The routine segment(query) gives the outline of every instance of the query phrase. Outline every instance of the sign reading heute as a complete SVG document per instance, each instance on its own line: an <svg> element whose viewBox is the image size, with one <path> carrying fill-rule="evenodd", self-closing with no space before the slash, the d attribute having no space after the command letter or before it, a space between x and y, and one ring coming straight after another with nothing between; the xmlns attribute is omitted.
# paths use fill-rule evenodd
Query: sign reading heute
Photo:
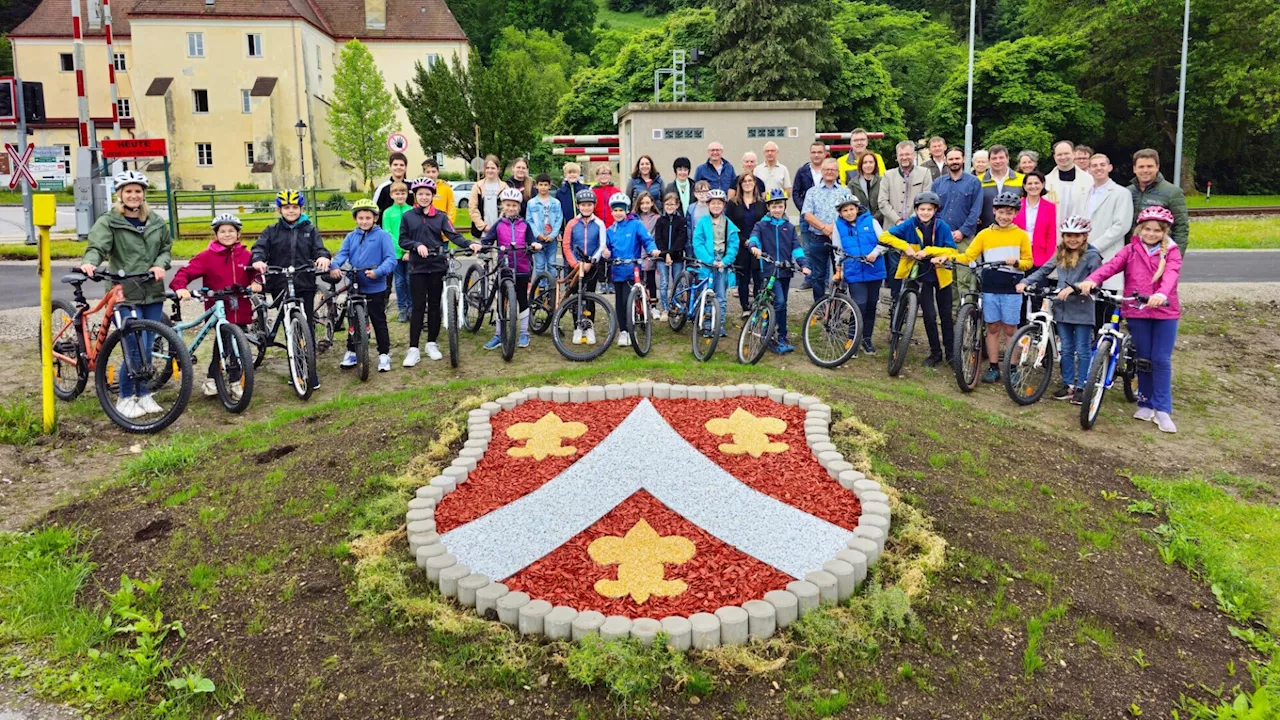
<svg viewBox="0 0 1280 720"><path fill-rule="evenodd" d="M115 140L107 139L101 141L103 158L112 158L162 157L167 154L166 143L163 138L146 138L144 139L125 139Z"/></svg>

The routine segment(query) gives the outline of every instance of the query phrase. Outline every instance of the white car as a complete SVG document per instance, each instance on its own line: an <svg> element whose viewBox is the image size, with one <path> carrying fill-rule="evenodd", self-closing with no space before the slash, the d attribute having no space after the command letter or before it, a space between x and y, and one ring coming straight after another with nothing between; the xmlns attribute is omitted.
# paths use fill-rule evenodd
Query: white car
<svg viewBox="0 0 1280 720"><path fill-rule="evenodd" d="M471 181L460 181L456 182L448 182L454 193L455 200L459 210L467 210L469 203L469 196L475 183Z"/></svg>

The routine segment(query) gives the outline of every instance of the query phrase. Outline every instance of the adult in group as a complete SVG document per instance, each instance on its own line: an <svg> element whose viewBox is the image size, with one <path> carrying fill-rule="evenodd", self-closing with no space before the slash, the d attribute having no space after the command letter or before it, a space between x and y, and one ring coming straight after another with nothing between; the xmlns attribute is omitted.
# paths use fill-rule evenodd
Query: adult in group
<svg viewBox="0 0 1280 720"><path fill-rule="evenodd" d="M647 155L642 155L636 161L627 190L628 196L632 199L633 203L640 194L647 193L653 198L655 207L660 206L664 188L662 176L658 172L652 158Z"/></svg>
<svg viewBox="0 0 1280 720"><path fill-rule="evenodd" d="M792 187L792 180L787 167L778 162L778 145L772 141L767 141L763 147L764 163L756 167L755 172L756 177L763 183L762 195L771 191L780 189L790 195Z"/></svg>
<svg viewBox="0 0 1280 720"><path fill-rule="evenodd" d="M915 164L916 156L914 142L907 140L898 143L895 149L898 167L884 174L877 195L877 202L884 227L896 226L914 213L916 195L928 191L932 184L932 177L929 170ZM901 286L901 280L896 277L898 257L895 253L888 253L885 258L887 281L892 300L896 302Z"/></svg>
<svg viewBox="0 0 1280 720"><path fill-rule="evenodd" d="M1031 172L1037 170L1038 166L1039 155L1036 151L1030 150L1023 150L1018 154L1017 161L1017 169L1019 173L1025 176Z"/></svg>
<svg viewBox="0 0 1280 720"><path fill-rule="evenodd" d="M1135 218L1147 207L1158 206L1168 209L1174 215L1174 222L1171 233L1172 238L1179 248L1180 253L1186 253L1189 237L1189 218L1185 196L1181 188L1165 180L1160 170L1160 161L1158 151L1150 148L1143 148L1133 154L1133 169L1135 178L1128 188L1133 198L1133 214Z"/></svg>
<svg viewBox="0 0 1280 720"><path fill-rule="evenodd" d="M529 172L528 160L519 156L512 164L510 170L510 175L506 181L508 186L520 190L523 198L520 210L521 218L524 214L529 200L534 194L534 185L532 177Z"/></svg>
<svg viewBox="0 0 1280 720"><path fill-rule="evenodd" d="M994 223L993 201L998 195L1007 192L1017 195L1021 194L1022 176L1010 167L1008 151L1005 146L997 144L988 148L989 168L981 177L983 190L983 210L979 225L980 230Z"/></svg>
<svg viewBox="0 0 1280 720"><path fill-rule="evenodd" d="M456 212L457 208L455 194L449 183L439 180L439 168L434 158L428 158L422 162L422 176L432 180L436 182L436 190L433 200L433 206L445 213L450 222L456 222Z"/></svg>
<svg viewBox="0 0 1280 720"><path fill-rule="evenodd" d="M985 174L989 166L989 158L988 151L984 149L980 149L975 151L972 157L972 174L980 178Z"/></svg>
<svg viewBox="0 0 1280 720"><path fill-rule="evenodd" d="M947 174L933 181L930 189L939 197L940 205L938 216L951 230L953 242L961 253L967 250L977 231L983 205L983 194L981 181L975 175L965 172L964 151L958 147L951 147L946 154ZM972 274L968 266L955 268L955 282L950 284L953 297L957 306L963 292L973 287Z"/></svg>
<svg viewBox="0 0 1280 720"><path fill-rule="evenodd" d="M396 182L402 182L408 185L408 180L405 179L407 174L407 156L399 152L390 153L389 162L390 178L382 183L375 189L373 197L379 208L379 215L394 203L390 193L390 186Z"/></svg>
<svg viewBox="0 0 1280 720"><path fill-rule="evenodd" d="M711 189L719 189L725 192L728 198L732 200L737 173L732 164L723 158L724 149L721 143L713 141L708 146L708 157L707 161L698 166L694 174L694 181L705 180L709 183Z"/></svg>
<svg viewBox="0 0 1280 720"><path fill-rule="evenodd" d="M755 152L748 151L743 154L739 170L739 174L749 174L754 175L758 164L758 158ZM735 179L735 187L737 182Z"/></svg>
<svg viewBox="0 0 1280 720"><path fill-rule="evenodd" d="M1093 149L1087 145L1079 144L1074 147L1073 154L1075 164L1078 169L1091 174L1091 159L1094 154Z"/></svg>
<svg viewBox="0 0 1280 720"><path fill-rule="evenodd" d="M852 193L859 201L859 206L871 213L872 218L883 226L884 222L879 206L879 192L883 178L878 174L875 154L865 151L856 161L858 173L852 178L847 180L846 184Z"/></svg>
<svg viewBox="0 0 1280 720"><path fill-rule="evenodd" d="M759 290L762 280L760 263L746 247L757 222L767 214L767 207L763 199L762 184L754 174L744 170L736 181L734 198L727 204L726 213L739 231L739 248L735 261L738 293L743 317L748 317L752 299Z"/></svg>
<svg viewBox="0 0 1280 720"><path fill-rule="evenodd" d="M802 211L808 191L822 181L821 165L828 155L825 143L821 141L816 141L810 144L809 153L809 161L797 169L792 185L792 200L797 210L801 212L798 228L800 241L807 249L810 230ZM812 288L812 278L819 270L810 256L811 273L805 277L799 289L803 290Z"/></svg>
<svg viewBox="0 0 1280 720"><path fill-rule="evenodd" d="M854 128L850 134L850 151L839 160L839 177L847 179L857 172L855 163L859 156L868 150L869 135L864 128ZM877 159L877 170L880 175L884 175L887 170L882 157L878 154L874 154Z"/></svg>
<svg viewBox="0 0 1280 720"><path fill-rule="evenodd" d="M1087 196L1092 183L1092 177L1086 172L1079 171L1074 162L1074 144L1068 140L1061 140L1053 145L1053 158L1056 166L1045 177L1045 198L1055 204L1058 216L1065 218L1087 215L1086 208Z"/></svg>
<svg viewBox="0 0 1280 720"><path fill-rule="evenodd" d="M487 155L484 160L482 177L474 184L469 196L468 212L471 220L471 235L479 238L489 226L495 224L500 217L500 204L498 199L500 192L508 186L506 182L502 180L499 159L494 155Z"/></svg>
<svg viewBox="0 0 1280 720"><path fill-rule="evenodd" d="M1014 219L1014 224L1027 232L1031 239L1032 246L1033 272L1054 256L1057 248L1057 210L1054 203L1044 198L1045 176L1037 170L1033 170L1023 176L1021 207Z"/></svg>
<svg viewBox="0 0 1280 720"><path fill-rule="evenodd" d="M930 157L922 164L930 173L932 178L936 181L939 177L948 173L948 166L946 158L947 150L946 142L941 136L934 136L929 139L928 146Z"/></svg>
<svg viewBox="0 0 1280 720"><path fill-rule="evenodd" d="M666 186L664 193L675 193L681 201L681 213L686 213L689 207L695 200L693 193L693 182L690 177L692 168L690 159L682 156L676 158L673 164L674 180Z"/></svg>
<svg viewBox="0 0 1280 720"><path fill-rule="evenodd" d="M1112 180L1110 176L1113 166L1106 154L1096 153L1090 159L1090 174L1093 180L1086 204L1086 212L1091 222L1091 231L1089 235L1089 244L1100 252L1104 262L1111 259L1128 241L1133 223L1133 199L1127 190ZM1123 290L1123 272L1103 283L1105 288L1117 291ZM1105 313L1109 312L1103 303L1095 303L1097 314L1096 327L1100 327Z"/></svg>
<svg viewBox="0 0 1280 720"><path fill-rule="evenodd" d="M821 180L806 192L802 208L802 217L808 226L805 243L805 255L811 266L811 288L815 302L824 296L830 276L831 242L838 241L835 222L838 216L838 208L841 203L853 197L847 186L839 182L839 162L833 158L826 158L821 161Z"/></svg>

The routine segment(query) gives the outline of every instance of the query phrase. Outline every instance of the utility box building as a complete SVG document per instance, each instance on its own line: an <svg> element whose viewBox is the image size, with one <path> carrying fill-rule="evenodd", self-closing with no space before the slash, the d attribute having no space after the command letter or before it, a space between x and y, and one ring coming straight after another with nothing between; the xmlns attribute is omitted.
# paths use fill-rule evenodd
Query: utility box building
<svg viewBox="0 0 1280 720"><path fill-rule="evenodd" d="M620 186L625 186L624 178L629 177L638 158L644 154L653 158L657 170L667 182L674 180L673 161L680 156L688 157L694 169L707 160L707 145L716 140L724 146L724 158L740 172L741 158L746 151L755 151L761 165L764 161L762 150L765 142L774 141L779 147L779 161L792 171L808 160L808 150L815 137L816 113L823 105L820 101L803 100L797 101L691 102L629 103L614 113L614 119L618 127L619 140Z"/></svg>

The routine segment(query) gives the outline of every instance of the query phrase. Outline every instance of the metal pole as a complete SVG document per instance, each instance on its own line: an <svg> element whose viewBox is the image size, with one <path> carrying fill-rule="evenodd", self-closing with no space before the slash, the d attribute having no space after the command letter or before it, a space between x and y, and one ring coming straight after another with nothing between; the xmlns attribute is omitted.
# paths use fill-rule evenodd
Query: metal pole
<svg viewBox="0 0 1280 720"><path fill-rule="evenodd" d="M1172 182L1181 188L1181 174L1182 152L1184 132L1184 114L1186 91L1186 79L1188 60L1188 44L1190 9L1191 5L1190 0L1185 0L1184 7L1184 23L1182 40L1180 78L1177 124L1174 159L1174 177Z"/></svg>
<svg viewBox="0 0 1280 720"><path fill-rule="evenodd" d="M170 181L170 168L169 157L166 153L163 157L163 163L166 193L166 199L169 212L171 239L178 240L177 211L176 204Z"/></svg>
<svg viewBox="0 0 1280 720"><path fill-rule="evenodd" d="M76 80L78 100L78 138L80 147L90 147L89 110L86 92L84 49L80 0L71 0L73 28L73 61ZM91 177L91 169L77 167L77 177Z"/></svg>
<svg viewBox="0 0 1280 720"><path fill-rule="evenodd" d="M973 126L972 122L973 110L974 62L974 51L976 16L976 0L970 0L969 42L968 61L968 81L965 138L965 164L966 170L972 170L973 138Z"/></svg>
<svg viewBox="0 0 1280 720"><path fill-rule="evenodd" d="M116 77L114 63L114 56L112 26L112 20L109 0L103 0L103 12L105 37L108 59L108 75L110 88L111 114L113 126L113 139L121 139L118 106L118 98Z"/></svg>
<svg viewBox="0 0 1280 720"><path fill-rule="evenodd" d="M41 343L42 395L43 429L46 434L52 433L55 425L55 412L53 366L51 303L52 299L50 257L51 253L50 240L50 229L56 218L56 202L53 195L42 195L39 202L40 221L38 257L40 281L41 323Z"/></svg>
<svg viewBox="0 0 1280 720"><path fill-rule="evenodd" d="M23 84L21 79L15 77L15 104L17 115L17 126L18 138L15 145L20 148L24 148L27 141L27 132L25 116L25 106L23 98ZM28 183L22 182L22 195L25 220L26 237L25 244L32 245L37 243L33 222L32 205L32 193Z"/></svg>
<svg viewBox="0 0 1280 720"><path fill-rule="evenodd" d="M303 203L303 209L306 210L306 183L305 160L305 154L304 141L302 136L299 136L300 157L301 177L301 192Z"/></svg>

